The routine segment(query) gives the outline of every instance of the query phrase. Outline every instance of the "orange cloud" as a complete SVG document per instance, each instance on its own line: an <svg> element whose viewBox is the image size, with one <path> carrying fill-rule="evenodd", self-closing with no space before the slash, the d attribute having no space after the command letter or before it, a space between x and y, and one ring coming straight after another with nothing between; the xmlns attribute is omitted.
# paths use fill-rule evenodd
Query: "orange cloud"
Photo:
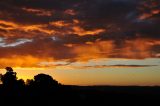
<svg viewBox="0 0 160 106"><path fill-rule="evenodd" d="M140 15L139 19L142 20L150 18L155 15L160 14L160 10L156 9L155 10L151 10L151 12L147 13L142 13L144 14Z"/></svg>
<svg viewBox="0 0 160 106"><path fill-rule="evenodd" d="M70 26L70 23L66 23L65 21L57 21L55 22L51 22L48 24L58 27L66 27Z"/></svg>
<svg viewBox="0 0 160 106"><path fill-rule="evenodd" d="M141 15L139 17L140 20L144 20L152 17L155 15L156 15L160 14L160 9L156 7L159 7L159 3L156 1L150 0L152 1L146 1L142 2L142 4L140 8L138 9L142 12Z"/></svg>
<svg viewBox="0 0 160 106"><path fill-rule="evenodd" d="M19 26L15 23L2 20L0 20L0 27L1 29L12 30L17 28Z"/></svg>
<svg viewBox="0 0 160 106"><path fill-rule="evenodd" d="M87 44L81 45L75 45L74 48L73 52L77 54L76 60L79 61L87 61L91 59L102 58L108 58L111 54L113 50L115 45L114 45L113 41L100 41L98 42L94 42L93 44L85 45Z"/></svg>
<svg viewBox="0 0 160 106"><path fill-rule="evenodd" d="M139 39L131 40L127 40L126 39L125 44L119 51L121 52L117 53L118 56L118 54L123 57L126 58L133 58L133 59L135 58L142 59L146 58L155 57L156 54L153 53L151 49L154 45L159 45L160 43L160 41L158 40L147 39L143 39L137 38Z"/></svg>
<svg viewBox="0 0 160 106"><path fill-rule="evenodd" d="M152 9L152 14L160 14L160 9L154 9L153 11Z"/></svg>
<svg viewBox="0 0 160 106"><path fill-rule="evenodd" d="M47 29L47 26L49 25L45 24L31 25L27 25L19 24L14 22L10 22L2 20L0 20L0 29L6 30L7 32L5 33L1 32L2 35L8 37L17 37L21 35L21 36L25 37L32 36L34 37L37 33L37 35L40 33L47 34L49 36L56 33L55 32L53 29ZM26 32L27 34L28 35L24 36L25 34Z"/></svg>
<svg viewBox="0 0 160 106"><path fill-rule="evenodd" d="M39 31L43 33L45 33L49 35L54 34L56 32L54 30L50 30L45 28L47 26L45 25L29 25L31 26L27 26L21 27L23 31L24 29L25 32L34 31Z"/></svg>
<svg viewBox="0 0 160 106"><path fill-rule="evenodd" d="M78 26L74 26L73 29L73 33L79 35L80 36L91 35L95 35L105 32L105 31L106 30L102 29L88 30L84 30L84 29Z"/></svg>
<svg viewBox="0 0 160 106"><path fill-rule="evenodd" d="M77 57L75 57L77 61L87 61L91 59L102 58L123 58L138 59L142 59L146 58L155 57L157 56L157 53L152 51L152 47L156 45L160 45L160 41L159 40L147 39L142 39L138 38L140 39L130 40L126 40L124 41L124 45L120 48L115 47L118 46L114 43L115 42L111 40L105 41L101 41L97 40L96 42L86 42L86 44L81 45L75 45L69 44L68 47L70 47L74 48L73 51L76 55L77 53Z"/></svg>
<svg viewBox="0 0 160 106"><path fill-rule="evenodd" d="M65 14L72 15L73 16L77 14L75 11L76 10L70 9L68 9L64 11Z"/></svg>
<svg viewBox="0 0 160 106"><path fill-rule="evenodd" d="M83 24L78 20L75 19L70 22L62 21L49 22L49 24L41 24L25 25L13 22L6 21L2 20L0 20L0 28L1 30L5 30L7 32L0 32L1 35L8 37L28 37L34 37L40 34L44 36L58 35L59 36L69 34L75 34L80 36L91 35L96 35L102 33L106 31L105 29L97 28L98 29L87 30L83 28L79 25ZM57 30L55 27L62 28Z"/></svg>
<svg viewBox="0 0 160 106"><path fill-rule="evenodd" d="M139 18L141 20L142 20L152 17L153 14L146 13L142 14Z"/></svg>
<svg viewBox="0 0 160 106"><path fill-rule="evenodd" d="M138 59L142 59L154 57L159 57L159 53L154 51L152 51L152 48L157 45L160 45L160 41L159 40L149 39L142 39L138 38L140 39L130 40L125 40L123 46L119 48L115 43L113 40L105 40L107 41L98 40L94 42L87 42L83 44L64 44L64 46L60 46L52 45L51 43L47 43L45 42L43 46L42 42L37 42L39 47L41 48L36 48L33 46L29 47L25 46L19 49L12 48L12 50L9 48L4 48L2 49L0 61L1 67L11 66L14 67L46 67L46 66L47 65L39 64L42 62L54 62L59 61L66 62L70 61L71 62L85 62L93 59L112 58L119 58ZM3 56L2 52L3 53L5 54ZM28 54L25 53L28 52ZM49 65L47 67L51 66Z"/></svg>
<svg viewBox="0 0 160 106"><path fill-rule="evenodd" d="M39 63L43 61L49 61L47 62L52 61L53 61L53 59L48 57L49 58L39 58L28 55L26 56L13 56L6 58L0 58L0 64L1 64L0 68L4 68L8 66L15 67L42 67L38 65L40 64Z"/></svg>
<svg viewBox="0 0 160 106"><path fill-rule="evenodd" d="M53 12L41 9L27 8L26 9L25 7L21 9L29 13L32 13L38 16L52 16L53 14ZM52 11L53 11L53 10L52 9Z"/></svg>
<svg viewBox="0 0 160 106"><path fill-rule="evenodd" d="M65 29L67 29L67 30L59 32L57 30L56 34L57 33L60 35L64 34L62 35L69 34L75 34L80 36L91 35L96 35L107 31L104 29L99 28L90 30L86 30L80 26L80 25L83 23L78 20L74 19L73 18L72 22L58 21L48 23L53 26Z"/></svg>

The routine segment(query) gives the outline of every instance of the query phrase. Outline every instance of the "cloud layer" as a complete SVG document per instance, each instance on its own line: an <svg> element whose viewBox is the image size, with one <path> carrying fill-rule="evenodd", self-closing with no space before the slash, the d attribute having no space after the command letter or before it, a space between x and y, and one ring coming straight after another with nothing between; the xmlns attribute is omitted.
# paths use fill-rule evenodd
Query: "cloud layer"
<svg viewBox="0 0 160 106"><path fill-rule="evenodd" d="M37 67L37 64L44 61L67 61L71 62L84 61L88 61L92 59L109 58L122 58L135 59L156 58L160 58L160 29L159 31L160 23L160 2L156 0L87 0L22 0L1 0L0 3L0 62L1 65L5 60L5 63L11 66L28 67L32 66ZM21 60L20 57L26 58ZM19 61L15 62L16 58Z"/></svg>

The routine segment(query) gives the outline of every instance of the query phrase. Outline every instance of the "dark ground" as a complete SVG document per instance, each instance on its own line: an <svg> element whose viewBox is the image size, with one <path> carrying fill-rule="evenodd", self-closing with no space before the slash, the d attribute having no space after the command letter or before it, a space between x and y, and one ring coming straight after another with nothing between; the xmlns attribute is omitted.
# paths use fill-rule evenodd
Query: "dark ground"
<svg viewBox="0 0 160 106"><path fill-rule="evenodd" d="M36 89L32 90L29 88L25 88L25 90L20 94L12 95L8 95L4 94L3 90L1 90L0 97L0 103L4 105L2 106L11 105L19 105L23 106L24 105L28 105L28 106L32 105L39 106L37 105L48 106L58 106L63 104L65 105L69 105L80 106L87 105L92 106L90 105L105 106L160 106L160 87L150 87L126 86L76 86L62 86L57 89L51 90L42 90Z"/></svg>

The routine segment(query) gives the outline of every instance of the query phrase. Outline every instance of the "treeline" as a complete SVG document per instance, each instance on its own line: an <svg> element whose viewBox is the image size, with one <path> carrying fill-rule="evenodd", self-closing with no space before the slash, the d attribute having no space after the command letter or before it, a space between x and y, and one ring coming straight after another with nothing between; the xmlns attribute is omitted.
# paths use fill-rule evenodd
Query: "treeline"
<svg viewBox="0 0 160 106"><path fill-rule="evenodd" d="M10 67L6 67L5 70L6 68L6 72L5 74L1 74L0 77L2 84L0 87L1 92L0 90L1 95L6 96L24 96L24 95L27 90L27 94L29 91L33 93L31 94L37 93L37 95L39 95L38 93L41 93L41 96L44 92L47 93L47 91L49 95L50 91L56 91L62 87L63 86L59 83L49 75L45 74L39 74L35 76L34 77L33 79L29 79L25 82L23 79L19 79L18 81L17 74L17 73L13 71L14 70ZM39 91L41 92L38 92Z"/></svg>
<svg viewBox="0 0 160 106"><path fill-rule="evenodd" d="M26 82L22 79L18 79L17 77L17 73L13 71L14 70L10 67L6 67L6 73L0 75L0 79L2 83L0 86L0 104L4 104L5 105L10 104L8 105L14 104L18 104L23 105L23 103L30 105L32 104L37 105L41 105L43 104L45 106L51 104L55 104L59 103L60 104L64 102L69 102L71 100L75 101L79 98L77 94L73 91L71 87L60 84L59 82L54 79L49 75L45 74L41 74L35 75L33 79L28 79ZM59 101L63 101L63 102L59 102ZM72 103L71 101L70 103Z"/></svg>

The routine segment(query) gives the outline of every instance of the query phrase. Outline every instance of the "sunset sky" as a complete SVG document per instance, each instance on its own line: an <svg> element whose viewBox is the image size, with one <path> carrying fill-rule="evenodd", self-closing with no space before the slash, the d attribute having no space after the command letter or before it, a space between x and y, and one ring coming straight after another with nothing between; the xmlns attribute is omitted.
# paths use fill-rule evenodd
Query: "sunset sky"
<svg viewBox="0 0 160 106"><path fill-rule="evenodd" d="M0 0L0 69L1 73L5 73L4 68L8 66L12 67L17 72L18 78L28 79L33 78L33 76L39 73L45 73L50 75L61 83L63 84L80 85L160 85L160 0Z"/></svg>

